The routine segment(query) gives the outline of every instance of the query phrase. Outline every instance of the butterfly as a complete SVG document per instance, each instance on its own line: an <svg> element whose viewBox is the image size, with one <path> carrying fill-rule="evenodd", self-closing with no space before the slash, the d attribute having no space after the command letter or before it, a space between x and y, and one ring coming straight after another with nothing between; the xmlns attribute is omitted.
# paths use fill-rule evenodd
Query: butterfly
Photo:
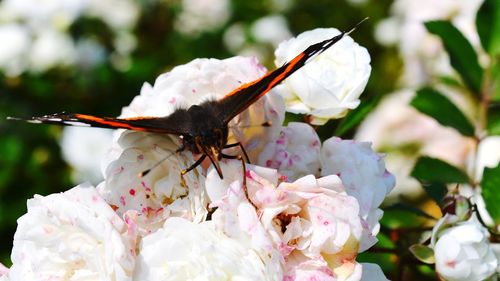
<svg viewBox="0 0 500 281"><path fill-rule="evenodd" d="M182 175L194 169L208 157L222 180L223 175L219 162L222 158L235 159L241 159L241 155L235 156L224 154L223 149L239 146L248 162L248 157L241 143L228 144L228 123L236 116L242 112L277 85L302 67L313 58L328 49L345 36L351 33L364 19L348 32L342 32L338 35L318 43L311 45L288 62L258 79L240 86L218 100L211 100L185 108L176 109L172 114L162 117L146 117L124 118L102 117L76 113L58 113L26 119L7 117L11 120L22 120L34 123L40 123L75 126L87 126L103 128L120 129L176 135L182 140L182 146L175 152L188 151L200 156L190 167L181 171Z"/></svg>

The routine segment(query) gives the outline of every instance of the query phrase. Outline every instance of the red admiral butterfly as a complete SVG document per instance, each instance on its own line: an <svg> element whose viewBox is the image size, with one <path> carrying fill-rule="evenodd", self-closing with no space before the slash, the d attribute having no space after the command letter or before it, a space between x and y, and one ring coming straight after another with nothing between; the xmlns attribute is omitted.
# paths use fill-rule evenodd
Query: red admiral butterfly
<svg viewBox="0 0 500 281"><path fill-rule="evenodd" d="M363 20L348 32L344 32L327 40L311 45L289 62L252 82L244 84L231 92L221 99L204 102L198 105L193 105L186 109L178 109L168 116L162 117L147 117L125 118L100 117L82 114L64 113L66 112L25 119L8 117L12 120L23 120L34 123L43 123L75 126L88 126L104 128L117 128L166 134L178 135L182 140L182 145L176 152L187 150L202 156L188 168L182 171L182 175L199 166L204 159L208 157L222 180L223 176L219 163L220 158L241 159L241 155L233 156L224 154L223 150L230 147L240 146L247 160L246 154L241 143L228 144L228 123L235 117L289 76L303 66L312 58L329 48L345 36L352 32Z"/></svg>

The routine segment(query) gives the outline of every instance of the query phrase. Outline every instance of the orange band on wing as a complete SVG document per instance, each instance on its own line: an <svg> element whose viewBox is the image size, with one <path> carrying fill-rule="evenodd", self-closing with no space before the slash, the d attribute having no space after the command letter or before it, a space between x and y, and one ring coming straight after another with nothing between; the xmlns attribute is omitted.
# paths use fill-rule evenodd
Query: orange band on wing
<svg viewBox="0 0 500 281"><path fill-rule="evenodd" d="M99 124L109 125L110 126L120 128L135 130L141 131L145 131L147 129L140 127L134 126L126 123L125 119L124 122L109 120L107 120L104 118L89 115L79 114L75 114L75 117L85 120L95 122Z"/></svg>
<svg viewBox="0 0 500 281"><path fill-rule="evenodd" d="M284 71L269 83L265 90L264 90L256 97L258 98L262 96L272 88L276 85L280 83L286 76L288 73L292 72L294 68L305 55L303 52L298 55L291 61L288 64L288 65ZM260 82L267 77L276 71L277 70L270 72L269 72L258 80L252 82L246 83L235 89L224 97L228 97L238 93L241 90L249 87Z"/></svg>

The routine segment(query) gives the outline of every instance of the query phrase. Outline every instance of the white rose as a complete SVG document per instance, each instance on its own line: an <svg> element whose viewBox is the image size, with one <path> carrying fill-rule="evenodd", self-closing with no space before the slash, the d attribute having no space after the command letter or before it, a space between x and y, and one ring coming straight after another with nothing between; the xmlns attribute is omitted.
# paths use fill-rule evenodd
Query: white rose
<svg viewBox="0 0 500 281"><path fill-rule="evenodd" d="M114 30L132 29L136 22L140 14L140 8L139 4L131 0L86 0L86 5L85 12L88 16L98 18L100 19Z"/></svg>
<svg viewBox="0 0 500 281"><path fill-rule="evenodd" d="M181 177L181 170L190 166L195 161L190 153L174 153L181 146L169 135L129 131L125 131L120 136L117 142L118 147L122 150L117 159L111 162L106 169L105 181L98 188L103 197L114 207L118 214L122 215L130 210L135 210L140 214L138 224L144 227L146 232L152 231L161 226L166 218L172 216L180 216L190 220L200 221L204 219L207 213L206 208L206 200L202 183L204 179L200 167ZM139 174L153 167L146 176L140 177ZM169 157L166 161L161 161L166 157ZM159 162L158 166L153 168Z"/></svg>
<svg viewBox="0 0 500 281"><path fill-rule="evenodd" d="M92 186L81 185L63 193L55 194L44 197L37 195L28 201L28 212L18 220L18 227L15 234L12 255L13 264L9 273L11 280L27 281L58 280L132 280L135 261L135 233L113 210L99 195Z"/></svg>
<svg viewBox="0 0 500 281"><path fill-rule="evenodd" d="M289 39L292 35L289 29L287 19L283 16L278 14L274 14L263 17L254 22L251 27L251 32L253 37L257 41L263 43L271 43L275 47L279 45L283 41Z"/></svg>
<svg viewBox="0 0 500 281"><path fill-rule="evenodd" d="M110 147L112 138L112 131L103 129L90 129L74 127L65 127L60 142L63 157L67 163L71 165L75 170L72 171L72 178L74 182L89 181L96 184L101 181L103 178L100 167L101 158Z"/></svg>
<svg viewBox="0 0 500 281"><path fill-rule="evenodd" d="M312 116L311 123L321 125L330 119L343 117L349 109L354 109L360 104L359 97L367 83L371 72L370 57L367 50L356 43L347 36L315 58L298 71L288 78L274 90L284 95L288 111L295 113L308 114ZM314 30L305 32L294 38L280 44L275 52L276 57L275 64L279 66L292 59L309 46L340 34L339 30L332 28L319 28Z"/></svg>
<svg viewBox="0 0 500 281"><path fill-rule="evenodd" d="M366 222L368 226L360 251L363 251L372 246L376 241L375 237L379 230L379 221L383 213L379 208L384 199L394 186L395 182L394 176L389 172L385 168L383 156L374 152L371 148L371 144L364 142L358 142L351 140L342 140L339 138L333 137L324 142L321 152L322 170L322 175L338 175L341 179L347 193L357 199L360 205L360 215Z"/></svg>
<svg viewBox="0 0 500 281"><path fill-rule="evenodd" d="M484 280L491 276L497 268L498 262L490 245L489 240L489 234L485 228L473 217L467 221L457 223L441 231L443 221L449 221L449 215L443 216L434 228L438 230L433 230L432 242L436 263L436 270L443 279L453 281L467 281Z"/></svg>
<svg viewBox="0 0 500 281"><path fill-rule="evenodd" d="M240 281L247 280L281 280L282 276L278 274L270 274L267 270L264 261L268 258L261 256L244 241L233 239L216 230L214 223L209 221L198 224L179 218L171 218L166 221L164 226L156 232L145 237L141 242L135 274L135 280L165 281L170 280L236 280Z"/></svg>
<svg viewBox="0 0 500 281"><path fill-rule="evenodd" d="M475 169L475 174L476 180L480 181L485 167L492 168L496 167L500 161L500 136L490 136L481 140L478 146L477 156L475 165L476 171Z"/></svg>
<svg viewBox="0 0 500 281"><path fill-rule="evenodd" d="M328 263L321 258L311 259L307 258L299 253L293 253L287 257L286 264L286 272L283 281L303 281L310 280L333 281L339 281L335 273L329 268Z"/></svg>
<svg viewBox="0 0 500 281"><path fill-rule="evenodd" d="M11 23L13 24L4 24L0 25L0 42L3 42L0 45L0 68L9 76L15 76L23 72L26 65L26 60L25 56L30 46L31 42L29 31L22 25Z"/></svg>
<svg viewBox="0 0 500 281"><path fill-rule="evenodd" d="M277 139L273 140L266 145L259 156L258 164L262 166L278 169L281 174L287 177L287 181L293 181L303 176L310 174L316 175L319 174L321 164L319 160L320 156L320 149L321 143L317 134L311 126L305 123L292 122L285 126L281 131Z"/></svg>
<svg viewBox="0 0 500 281"><path fill-rule="evenodd" d="M400 51L404 64L403 79L404 85L415 87L429 82L429 77L452 75L453 71L450 65L448 56L442 44L438 38L427 31L423 23L427 21L443 19L451 21L477 49L480 49L479 38L474 24L477 11L483 0L443 0L439 1L429 0L397 0L392 3L391 12L392 16L379 23L375 32L376 40L383 44L396 43Z"/></svg>
<svg viewBox="0 0 500 281"><path fill-rule="evenodd" d="M72 38L67 34L48 28L38 33L36 39L34 40L32 48L29 55L30 65L30 69L36 72L44 72L51 68L58 66L65 66L73 64L77 61L77 52Z"/></svg>
<svg viewBox="0 0 500 281"><path fill-rule="evenodd" d="M285 260L285 274L290 278L301 276L331 277L342 272L344 276L352 275L352 263L357 256L363 232L363 221L359 215L359 206L356 199L346 194L338 177L334 175L318 179L311 175L299 179L292 183L282 183L278 185L278 176L275 170L249 165L246 174L247 187L250 201L258 208L251 206L243 191L241 165L237 160L224 163L232 173L221 181L213 169L208 173L206 185L208 194L213 201L211 205L219 208L212 214L212 219L228 236L236 238L243 237L250 238L255 249L278 249Z"/></svg>
<svg viewBox="0 0 500 281"><path fill-rule="evenodd" d="M135 97L131 104L123 109L121 117L152 116L165 116L170 114L177 108L187 108L192 105L201 103L208 100L220 99L242 84L256 80L266 73L266 69L254 58L234 57L225 60L209 59L196 59L187 64L176 67L169 72L161 75L156 79L154 86L144 84L140 95ZM270 138L276 136L284 119L284 104L282 98L278 95L270 93L257 101L250 108L234 118L229 124L230 137L228 143L233 143L237 140L242 142L253 163L263 146L267 143ZM269 120L272 124L272 128L259 126Z"/></svg>
<svg viewBox="0 0 500 281"><path fill-rule="evenodd" d="M174 25L176 30L188 36L198 35L199 33L216 30L224 25L228 20L231 14L230 1L226 0L182 0L182 11L177 17Z"/></svg>
<svg viewBox="0 0 500 281"><path fill-rule="evenodd" d="M384 97L375 110L370 113L359 127L354 138L358 141L369 141L373 143L373 149L377 151L383 151L387 153L385 160L387 168L396 175L397 186L389 196L395 198L402 193L407 197L417 197L424 191L420 183L415 179L409 176L415 164L417 158L422 155L426 155L443 160L459 167L464 167L465 162L475 147L474 140L463 136L452 128L442 126L432 118L419 112L409 104L415 95L414 91L406 89L395 92ZM440 90L465 112L470 112L472 107L461 94L459 98L456 92L444 88Z"/></svg>

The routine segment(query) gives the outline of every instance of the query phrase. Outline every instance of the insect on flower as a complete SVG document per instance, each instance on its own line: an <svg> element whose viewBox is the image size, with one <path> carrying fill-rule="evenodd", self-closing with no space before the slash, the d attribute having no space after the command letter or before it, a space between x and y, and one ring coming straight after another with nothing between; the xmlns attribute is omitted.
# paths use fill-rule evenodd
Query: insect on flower
<svg viewBox="0 0 500 281"><path fill-rule="evenodd" d="M244 170L248 158L241 142L228 143L228 123L235 117L242 112L277 85L298 70L313 58L334 45L346 35L350 34L364 19L349 31L310 46L282 66L268 73L255 81L244 84L229 93L219 100L211 100L185 108L178 109L168 116L160 117L145 117L123 118L101 117L75 113L59 113L25 119L8 117L12 120L23 120L33 123L42 123L73 126L87 126L103 128L124 129L157 133L177 135L182 141L182 146L175 152L188 151L200 156L192 165L180 172L183 175L197 167L208 157L222 180L223 175L219 162L222 158L233 159L241 159ZM224 153L224 149L239 146L243 154L235 155L228 155ZM142 173L143 177L147 173L156 166Z"/></svg>

